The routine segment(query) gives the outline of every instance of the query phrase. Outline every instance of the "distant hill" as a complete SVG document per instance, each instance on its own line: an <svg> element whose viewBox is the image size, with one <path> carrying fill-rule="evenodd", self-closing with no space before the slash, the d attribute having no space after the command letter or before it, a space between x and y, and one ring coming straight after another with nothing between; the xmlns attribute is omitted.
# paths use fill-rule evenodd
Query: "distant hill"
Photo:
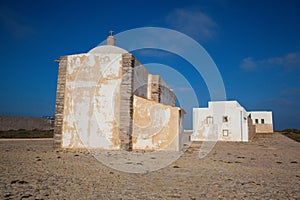
<svg viewBox="0 0 300 200"><path fill-rule="evenodd" d="M0 131L15 130L23 129L28 130L35 130L33 129L42 130L49 130L53 129L53 126L50 125L50 123L49 119L45 118L28 117L14 116L0 116Z"/></svg>

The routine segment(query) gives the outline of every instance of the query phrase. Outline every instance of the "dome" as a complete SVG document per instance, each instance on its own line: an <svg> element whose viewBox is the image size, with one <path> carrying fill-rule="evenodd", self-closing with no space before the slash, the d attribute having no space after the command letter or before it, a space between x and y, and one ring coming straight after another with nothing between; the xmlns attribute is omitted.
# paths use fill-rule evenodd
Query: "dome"
<svg viewBox="0 0 300 200"><path fill-rule="evenodd" d="M119 47L110 45L101 45L103 46L98 46L90 50L88 53L93 54L105 54L109 53L120 54L128 53L129 52Z"/></svg>

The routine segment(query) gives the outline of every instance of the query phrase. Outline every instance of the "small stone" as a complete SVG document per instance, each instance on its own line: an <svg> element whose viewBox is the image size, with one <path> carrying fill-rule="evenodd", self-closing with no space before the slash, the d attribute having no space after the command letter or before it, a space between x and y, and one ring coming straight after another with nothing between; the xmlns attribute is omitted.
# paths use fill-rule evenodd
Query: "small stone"
<svg viewBox="0 0 300 200"><path fill-rule="evenodd" d="M11 195L11 193L7 193L3 196L6 198L10 197Z"/></svg>
<svg viewBox="0 0 300 200"><path fill-rule="evenodd" d="M13 182L12 180L10 184L14 184L18 182L20 180L13 180Z"/></svg>
<svg viewBox="0 0 300 200"><path fill-rule="evenodd" d="M28 184L28 182L23 180L18 181L19 184Z"/></svg>
<svg viewBox="0 0 300 200"><path fill-rule="evenodd" d="M21 199L28 198L32 196L31 194L24 194L26 195L22 195L21 198Z"/></svg>

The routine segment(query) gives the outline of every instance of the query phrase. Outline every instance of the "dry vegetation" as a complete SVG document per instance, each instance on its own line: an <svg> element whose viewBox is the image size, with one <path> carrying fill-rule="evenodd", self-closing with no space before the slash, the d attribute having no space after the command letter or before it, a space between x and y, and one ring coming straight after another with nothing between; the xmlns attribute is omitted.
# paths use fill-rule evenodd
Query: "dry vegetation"
<svg viewBox="0 0 300 200"><path fill-rule="evenodd" d="M279 132L283 133L282 134L298 142L300 142L300 130L296 129L285 129Z"/></svg>

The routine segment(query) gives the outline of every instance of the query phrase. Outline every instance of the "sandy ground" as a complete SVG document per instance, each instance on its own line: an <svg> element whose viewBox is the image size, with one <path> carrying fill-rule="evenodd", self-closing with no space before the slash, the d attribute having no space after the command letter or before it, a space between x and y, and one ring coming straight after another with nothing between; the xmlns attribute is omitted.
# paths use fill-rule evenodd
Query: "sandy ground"
<svg viewBox="0 0 300 200"><path fill-rule="evenodd" d="M133 174L121 172L108 167L97 160L87 151L57 151L52 148L52 140L0 140L1 155L0 194L0 199L134 199L300 199L300 144L277 133L266 135L258 135L251 143L225 142L218 142L209 155L202 159L198 158L200 143L194 143L178 160L166 167L157 171L141 174Z"/></svg>

